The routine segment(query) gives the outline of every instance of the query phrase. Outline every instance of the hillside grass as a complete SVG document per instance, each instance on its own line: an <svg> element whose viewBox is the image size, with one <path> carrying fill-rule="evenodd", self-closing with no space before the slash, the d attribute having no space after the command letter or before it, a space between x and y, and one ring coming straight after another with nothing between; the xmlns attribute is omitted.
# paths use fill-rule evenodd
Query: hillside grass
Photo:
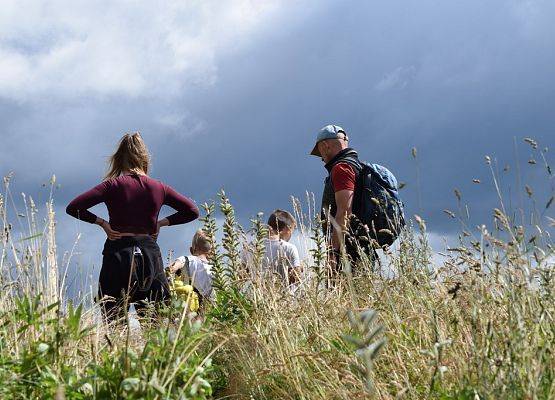
<svg viewBox="0 0 555 400"><path fill-rule="evenodd" d="M329 281L324 242L318 220L310 209L305 216L295 201L305 246L311 251L305 263L302 282L293 292L274 279L262 279L256 274L266 233L259 215L248 229L237 224L232 206L222 191L218 204L205 204L204 226L216 249L212 258L218 289L216 302L199 317L188 310L186 299L175 299L159 319L141 321L140 329L126 320L110 325L102 324L97 307L66 297L65 277L72 253L59 256L55 239L55 217L51 199L42 220L32 199L24 198L26 212L21 216L14 215L6 204L11 195L8 176L0 203L2 223L0 278L0 399L197 399L220 398L259 399L555 399L555 290L554 253L546 207L531 226L523 226L501 208L493 210L493 229L482 226L470 232L466 229L459 235L460 244L449 249L439 264L434 264L424 221L417 215L394 249L386 251L379 267L366 262L350 266L338 280ZM252 256L249 263L243 266L241 254L245 246ZM216 226L217 211L224 217L223 227ZM17 228L13 217L24 221L24 232ZM216 240L218 228L222 230L222 240Z"/></svg>

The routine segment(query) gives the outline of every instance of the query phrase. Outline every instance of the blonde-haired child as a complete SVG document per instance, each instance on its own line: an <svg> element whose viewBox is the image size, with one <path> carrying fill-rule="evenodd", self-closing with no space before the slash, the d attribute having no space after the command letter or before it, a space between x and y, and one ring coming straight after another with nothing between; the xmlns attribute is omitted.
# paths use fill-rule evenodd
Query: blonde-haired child
<svg viewBox="0 0 555 400"><path fill-rule="evenodd" d="M198 230L193 237L190 249L191 255L178 257L169 267L169 271L177 276L182 278L182 281L190 284L199 295L201 306L204 299L212 300L214 296L212 284L212 277L211 266L208 260L209 255L212 248L209 238L202 230Z"/></svg>

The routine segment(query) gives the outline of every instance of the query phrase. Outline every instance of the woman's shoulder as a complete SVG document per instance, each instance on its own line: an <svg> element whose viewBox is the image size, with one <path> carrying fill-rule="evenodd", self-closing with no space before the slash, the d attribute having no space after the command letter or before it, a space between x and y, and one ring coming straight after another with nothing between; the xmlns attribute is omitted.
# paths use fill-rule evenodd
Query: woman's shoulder
<svg viewBox="0 0 555 400"><path fill-rule="evenodd" d="M101 182L97 184L95 188L105 190L109 189L117 185L117 178L112 178L104 178Z"/></svg>
<svg viewBox="0 0 555 400"><path fill-rule="evenodd" d="M122 176L105 178L97 187L101 188L106 191L107 190L111 190L116 189L125 185L125 180L123 174Z"/></svg>
<svg viewBox="0 0 555 400"><path fill-rule="evenodd" d="M138 181L139 180L149 185L156 186L165 187L166 185L161 181L155 178L153 178L147 175L129 174L126 174L115 177L106 179L104 182L109 185L123 185Z"/></svg>
<svg viewBox="0 0 555 400"><path fill-rule="evenodd" d="M144 175L140 177L150 184L162 187L166 187L167 185L159 179L146 175Z"/></svg>
<svg viewBox="0 0 555 400"><path fill-rule="evenodd" d="M142 178L147 182L153 185L159 186L165 188L170 186L168 185L161 180L157 178L152 177L147 175L143 175Z"/></svg>

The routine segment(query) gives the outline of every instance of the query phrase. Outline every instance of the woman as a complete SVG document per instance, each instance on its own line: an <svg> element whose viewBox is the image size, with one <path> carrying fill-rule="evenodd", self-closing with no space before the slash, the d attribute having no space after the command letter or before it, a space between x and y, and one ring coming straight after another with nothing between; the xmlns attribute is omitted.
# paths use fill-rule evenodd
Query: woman
<svg viewBox="0 0 555 400"><path fill-rule="evenodd" d="M162 257L156 239L161 227L186 223L195 220L199 215L198 209L192 201L165 184L149 177L150 155L139 133L123 135L117 150L109 159L109 169L103 182L74 199L67 207L66 212L70 215L83 221L99 225L105 232L107 236L103 251L103 260L99 280L98 300L102 300L102 308L105 316L110 320L118 317L132 302L140 316L144 314L145 306L149 301L157 303L164 302L169 299L169 286L164 273ZM110 221L106 221L87 210L92 206L103 202L107 205ZM164 203L177 211L168 217L158 220L159 211Z"/></svg>

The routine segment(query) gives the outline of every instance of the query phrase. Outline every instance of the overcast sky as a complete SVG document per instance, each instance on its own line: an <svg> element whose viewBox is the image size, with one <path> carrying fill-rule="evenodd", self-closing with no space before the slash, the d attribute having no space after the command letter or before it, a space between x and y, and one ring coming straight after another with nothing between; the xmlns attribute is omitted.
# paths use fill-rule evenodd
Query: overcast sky
<svg viewBox="0 0 555 400"><path fill-rule="evenodd" d="M78 231L84 233L80 249L87 257L84 263L99 264L102 235L98 228L77 223L62 212L69 200L100 181L107 159L124 131L140 130L153 155L153 175L202 204L225 187L243 223L256 212L289 207L289 196L303 196L307 190L320 195L324 171L321 161L308 155L319 127L332 122L345 127L361 158L388 166L406 186L402 193L410 215L421 214L434 234L451 236L459 227L442 212L443 208L457 209L453 189L459 188L474 215L487 220L497 199L483 156L498 160L503 189L519 204L525 181L533 188L539 204L545 204L554 189L538 156L522 139L533 136L542 148L555 146L555 24L555 2L549 0L465 1L263 1L259 0L146 2L124 1L3 1L0 16L0 113L1 125L0 174L15 170L14 193L27 192L44 201L46 195L41 186L54 173L61 187L56 191L61 247L67 249ZM161 234L162 251L189 239L196 226L169 229ZM418 149L418 162L410 156L413 146ZM526 163L531 157L539 161L535 166Z"/></svg>

